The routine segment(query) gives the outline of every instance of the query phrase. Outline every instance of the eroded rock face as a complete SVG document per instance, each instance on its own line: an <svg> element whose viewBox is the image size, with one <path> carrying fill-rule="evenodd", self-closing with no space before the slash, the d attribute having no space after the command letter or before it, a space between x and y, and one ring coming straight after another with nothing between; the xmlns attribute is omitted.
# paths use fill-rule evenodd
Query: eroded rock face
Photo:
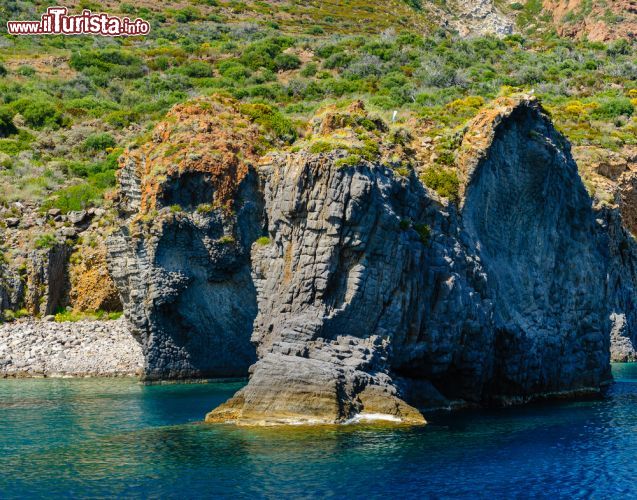
<svg viewBox="0 0 637 500"><path fill-rule="evenodd" d="M494 132L491 143L474 165L465 192L462 222L476 252L481 255L491 288L496 296L493 321L495 333L494 372L488 390L492 397L507 398L529 395L535 392L557 392L579 388L598 387L608 376L608 347L609 313L603 305L607 299L606 278L608 260L597 236L598 229L590 199L579 177L567 143L555 130L535 101L524 101L506 113Z"/></svg>
<svg viewBox="0 0 637 500"><path fill-rule="evenodd" d="M259 355L248 385L228 402L207 415L208 422L233 421L246 424L304 422L342 422L355 417L378 416L410 422L424 421L416 408L447 406L453 401L506 404L541 397L596 392L610 379L609 354L611 314L625 316L625 328L633 329L633 319L627 315L630 278L611 287L606 277L621 270L619 252L610 244L618 238L593 210L566 143L533 99L504 100L477 118L468 131L459 161L465 175L460 215L436 201L413 175L402 178L383 165L364 162L352 167L339 167L338 153L311 155L305 153L271 156L261 167L270 243L252 248L253 275L260 305L253 336Z"/></svg>
<svg viewBox="0 0 637 500"><path fill-rule="evenodd" d="M416 334L424 320L423 311L412 307L426 292L427 276L418 272L426 260L427 248L411 225L427 223L429 202L417 180L396 177L389 169L363 163L358 168L335 168L335 155L292 155L274 156L269 164L261 166L269 225L270 243L253 247L253 274L259 297L259 310L252 339L258 347L259 361L254 367L249 385L227 404L209 416L208 420L238 419L246 422L273 421L339 422L361 414L387 414L410 421L422 421L420 414L401 399L399 390L389 371L388 361L394 337Z"/></svg>
<svg viewBox="0 0 637 500"><path fill-rule="evenodd" d="M601 210L598 215L600 221L603 225L608 239L609 256L608 291L610 298L611 313L610 318L612 326L611 330L610 347L611 360L619 362L637 361L637 309L634 304L637 296L637 244L634 238L624 226L619 210L607 208Z"/></svg>
<svg viewBox="0 0 637 500"><path fill-rule="evenodd" d="M543 6L546 12L551 14L560 35L584 38L595 41L605 41L623 38L630 40L634 38L637 31L637 2L633 0L616 0L609 2L596 0L587 2L582 0L543 0Z"/></svg>
<svg viewBox="0 0 637 500"><path fill-rule="evenodd" d="M512 34L514 30L514 21L499 11L493 0L475 0L471 1L459 0L453 0L450 4L452 11L457 17L451 21L451 25L457 29L461 36L470 36L488 35L492 34L502 36Z"/></svg>
<svg viewBox="0 0 637 500"><path fill-rule="evenodd" d="M48 248L40 250L33 250L29 255L26 272L27 280L25 288L26 292L25 303L27 310L34 315L48 315L53 314L59 309L65 307L68 303L68 286L67 273L70 250L69 246L65 244L55 244Z"/></svg>
<svg viewBox="0 0 637 500"><path fill-rule="evenodd" d="M256 355L249 341L256 312L256 294L250 273L250 245L260 236L262 227L262 200L258 188L258 179L250 164L256 142L254 127L244 120L239 132L223 134L224 120L240 122L243 118L221 102L203 102L176 107L170 120L157 126L152 144L127 154L120 176L122 215L130 217L107 241L109 253L108 265L135 333L142 344L145 357L145 379L245 376Z"/></svg>
<svg viewBox="0 0 637 500"><path fill-rule="evenodd" d="M175 108L174 117L157 127L153 142L127 155L120 176L120 211L129 218L108 241L110 271L144 351L146 378L168 378L243 375L253 361L248 385L206 417L209 422L230 421L246 424L291 423L336 423L365 417L423 423L422 409L460 404L510 404L539 398L597 392L610 378L609 337L630 339L636 325L632 302L637 281L634 244L617 210L595 211L579 176L567 142L554 128L535 98L502 98L471 122L457 157L461 181L459 209L425 188L407 164L409 149L392 146L387 127L375 126L359 105L345 119L338 110L325 114L312 131L321 140L339 143L331 152L309 153L308 141L299 143L296 152L260 154L254 129L231 102L212 101Z"/></svg>

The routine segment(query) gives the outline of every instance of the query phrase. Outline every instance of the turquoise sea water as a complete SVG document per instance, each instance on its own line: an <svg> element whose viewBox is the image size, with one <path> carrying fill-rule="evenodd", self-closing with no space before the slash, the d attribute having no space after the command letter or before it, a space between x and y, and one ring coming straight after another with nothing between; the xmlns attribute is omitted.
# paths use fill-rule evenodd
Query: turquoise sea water
<svg viewBox="0 0 637 500"><path fill-rule="evenodd" d="M315 429L299 428L252 429L198 424L206 412L229 397L241 384L143 386L132 380L0 380L0 498L49 497L298 498L319 496L341 498L503 497L604 498L637 495L637 365L616 365L613 370L617 381L604 400L531 406L520 408L429 416L430 424L420 428L346 426Z"/></svg>

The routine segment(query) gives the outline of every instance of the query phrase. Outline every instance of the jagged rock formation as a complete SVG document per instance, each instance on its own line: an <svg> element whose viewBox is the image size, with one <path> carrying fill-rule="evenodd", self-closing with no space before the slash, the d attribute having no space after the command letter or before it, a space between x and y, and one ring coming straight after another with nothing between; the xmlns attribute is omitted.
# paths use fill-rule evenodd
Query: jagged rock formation
<svg viewBox="0 0 637 500"><path fill-rule="evenodd" d="M599 212L599 216L608 237L608 244L610 261L608 279L611 313L610 318L612 323L610 352L612 361L622 362L637 361L637 310L635 306L635 297L637 297L637 242L624 226L621 216L617 209L603 208Z"/></svg>
<svg viewBox="0 0 637 500"><path fill-rule="evenodd" d="M312 122L312 135L289 152L272 153L260 158L258 131L231 100L215 99L179 106L155 132L153 142L128 154L120 174L120 210L129 219L109 240L109 267L144 351L146 378L238 375L244 373L254 357L250 334L259 360L251 367L249 385L207 416L208 422L229 421L248 424L303 422L330 423L359 418L383 418L413 423L424 422L420 409L457 404L506 404L539 398L596 392L610 380L610 335L628 337L636 330L632 302L635 285L635 247L616 210L596 212L579 177L567 142L555 129L534 97L502 98L470 123L457 157L462 182L459 207L444 201L422 184L408 164L409 146L399 146L387 126L368 116L359 103L343 114L333 109Z"/></svg>
<svg viewBox="0 0 637 500"><path fill-rule="evenodd" d="M621 362L637 360L637 331L629 325L635 325L633 315L636 277L634 268L635 256L635 234L637 234L637 194L634 189L637 184L637 152L633 146L627 146L617 152L611 152L592 147L583 146L575 149L574 154L581 172L593 197L594 208L598 213L598 217L607 229L610 237L610 246L613 272L609 277L610 286L617 290L617 302L614 306L619 313L614 313L610 316L614 326L611 332L611 360Z"/></svg>
<svg viewBox="0 0 637 500"><path fill-rule="evenodd" d="M19 202L10 207L0 207L0 214L16 215L13 227L0 228L0 322L4 315L11 317L14 312L27 313L33 316L47 316L67 307L76 311L93 312L98 310L121 311L121 304L113 282L107 272L103 239L104 228L111 223L106 209L94 208L62 214L58 208L42 212L33 205L25 205Z"/></svg>
<svg viewBox="0 0 637 500"><path fill-rule="evenodd" d="M69 301L75 311L121 311L122 307L116 287L107 269L106 256L106 249L103 239L96 235L92 235L93 237L76 248L69 261Z"/></svg>
<svg viewBox="0 0 637 500"><path fill-rule="evenodd" d="M596 391L610 379L609 355L610 315L624 315L626 328L634 331L634 319L626 315L633 279L610 286L607 277L622 269L617 252L608 242L617 237L595 214L565 140L554 128L534 98L504 99L477 117L467 131L458 161L464 176L460 214L437 203L412 175L403 179L382 165L364 163L341 169L335 156L275 155L260 170L263 176L270 245L253 248L253 273L259 296L259 309L253 337L260 355L247 386L228 402L208 415L209 422L270 423L295 421L340 422L358 416L381 414L405 421L419 421L415 407L450 404L450 400L504 404L542 397Z"/></svg>
<svg viewBox="0 0 637 500"><path fill-rule="evenodd" d="M66 306L68 295L67 282L66 277L68 261L70 250L66 244L55 244L45 249L32 251L29 257L27 265L26 300L26 307L33 315L52 315L58 308Z"/></svg>
<svg viewBox="0 0 637 500"><path fill-rule="evenodd" d="M157 128L151 143L126 155L120 175L120 210L126 221L108 240L109 268L137 337L142 344L145 357L145 375L146 379L244 376L256 356L249 340L256 311L256 295L250 274L249 258L250 246L261 234L262 202L256 175L251 165L260 143L256 127L227 103L214 100L203 101L177 106Z"/></svg>

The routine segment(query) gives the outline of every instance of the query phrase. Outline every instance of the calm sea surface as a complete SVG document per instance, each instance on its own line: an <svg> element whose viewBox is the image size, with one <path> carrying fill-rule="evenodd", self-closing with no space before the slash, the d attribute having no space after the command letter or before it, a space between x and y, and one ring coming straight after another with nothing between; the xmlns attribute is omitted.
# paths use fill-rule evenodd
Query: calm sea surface
<svg viewBox="0 0 637 500"><path fill-rule="evenodd" d="M143 386L134 380L99 379L87 380L0 380L0 498L48 497L223 498L307 498L311 497L370 498L469 497L473 498L550 497L556 498L637 496L637 365L614 365L615 384L606 400L553 404L503 410L429 416L430 424L421 428L346 426L314 429L300 428L251 429L197 424L209 410L228 398L241 384Z"/></svg>

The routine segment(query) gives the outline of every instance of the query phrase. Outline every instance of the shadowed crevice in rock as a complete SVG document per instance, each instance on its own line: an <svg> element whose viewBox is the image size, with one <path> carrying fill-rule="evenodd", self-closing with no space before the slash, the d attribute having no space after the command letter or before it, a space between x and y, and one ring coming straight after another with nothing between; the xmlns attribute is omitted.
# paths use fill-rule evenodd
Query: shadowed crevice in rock
<svg viewBox="0 0 637 500"><path fill-rule="evenodd" d="M214 189L211 174L203 172L187 172L170 179L164 187L161 197L161 204L164 206L172 206L176 205L188 211L196 210L199 205L210 203L214 198Z"/></svg>

